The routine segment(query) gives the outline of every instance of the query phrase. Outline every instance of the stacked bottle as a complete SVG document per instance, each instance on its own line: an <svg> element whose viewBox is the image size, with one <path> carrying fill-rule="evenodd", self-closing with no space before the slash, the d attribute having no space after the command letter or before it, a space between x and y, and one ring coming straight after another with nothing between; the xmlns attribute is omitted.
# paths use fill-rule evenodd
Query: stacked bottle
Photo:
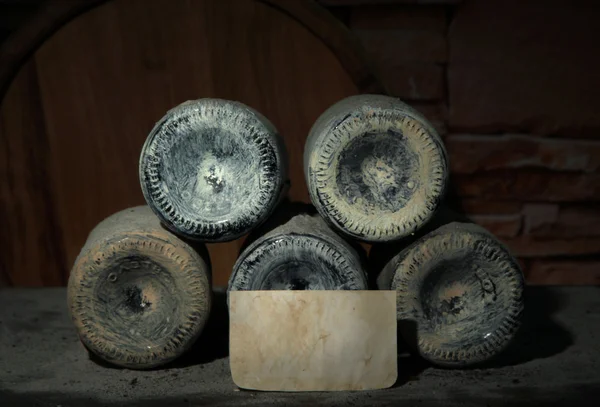
<svg viewBox="0 0 600 407"><path fill-rule="evenodd" d="M219 242L233 240L245 234L266 220L284 194L287 177L287 160L284 145L274 126L258 112L240 103L215 99L204 99L197 101L184 103L171 110L157 123L144 144L140 161L140 180L145 199L154 212L169 229L180 236L207 242Z"/></svg>
<svg viewBox="0 0 600 407"><path fill-rule="evenodd" d="M129 209L107 218L92 231L73 268L69 282L69 306L81 339L88 349L110 363L131 368L145 368L163 365L186 352L202 332L211 309L210 264L204 242L226 242L251 232L230 275L228 290L363 290L369 288L368 267L380 263L376 285L378 289L396 290L399 327L413 326L400 332L417 353L435 364L460 367L489 360L507 346L517 330L523 306L523 277L517 262L497 239L480 227L462 222L440 221L439 215L448 181L448 158L441 137L421 114L396 98L379 95L362 95L343 99L322 114L310 130L304 153L304 174L316 215L308 209L287 217L278 217L275 210L284 197L288 184L287 158L283 142L273 125L258 112L240 103L216 99L202 99L181 104L170 111L153 127L141 152L139 170L140 184L148 206ZM366 267L366 256L357 241L377 244ZM377 246L393 252L384 262Z"/></svg>
<svg viewBox="0 0 600 407"><path fill-rule="evenodd" d="M331 227L347 237L380 244L371 250L370 264L381 264L380 253L395 249L393 258L378 271L377 288L397 291L397 314L403 337L414 350L433 363L445 366L465 366L487 361L501 352L514 336L519 325L523 306L523 276L516 261L499 241L487 231L477 225L441 219L438 215L448 181L448 158L442 141L431 124L416 111L397 99L379 95L362 95L348 98L335 104L320 116L310 131L304 154L304 170L312 202Z"/></svg>
<svg viewBox="0 0 600 407"><path fill-rule="evenodd" d="M364 290L368 288L363 257L359 253L359 248L353 247L330 229L318 215L299 214L268 231L259 231L256 237L250 236L250 242L237 260L230 278L229 290Z"/></svg>
<svg viewBox="0 0 600 407"><path fill-rule="evenodd" d="M132 208L108 217L92 231L73 267L69 281L68 300L72 317L82 342L93 354L112 364L137 369L156 367L172 361L191 347L203 330L211 309L210 264L204 242L220 242L233 240L262 224L274 210L284 194L287 186L287 160L284 145L274 126L262 115L241 103L217 99L201 99L184 103L169 111L152 129L141 152L139 174L142 190L148 206Z"/></svg>

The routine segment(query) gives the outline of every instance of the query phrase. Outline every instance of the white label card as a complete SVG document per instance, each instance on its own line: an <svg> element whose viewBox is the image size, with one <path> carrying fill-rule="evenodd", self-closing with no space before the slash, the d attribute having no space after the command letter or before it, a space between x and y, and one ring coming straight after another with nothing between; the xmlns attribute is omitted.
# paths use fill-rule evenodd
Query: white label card
<svg viewBox="0 0 600 407"><path fill-rule="evenodd" d="M392 386L397 378L396 291L310 291L233 291L229 292L230 312L230 362L233 381L239 388L270 391L319 391L380 389Z"/></svg>

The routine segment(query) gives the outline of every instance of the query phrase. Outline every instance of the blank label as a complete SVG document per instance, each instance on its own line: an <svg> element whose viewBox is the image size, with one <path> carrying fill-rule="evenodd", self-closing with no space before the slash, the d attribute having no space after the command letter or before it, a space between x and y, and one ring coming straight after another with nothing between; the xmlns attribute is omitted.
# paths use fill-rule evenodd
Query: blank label
<svg viewBox="0 0 600 407"><path fill-rule="evenodd" d="M230 361L233 380L239 388L271 391L316 391L380 389L392 386L396 381L397 371L396 291L334 291L230 291Z"/></svg>

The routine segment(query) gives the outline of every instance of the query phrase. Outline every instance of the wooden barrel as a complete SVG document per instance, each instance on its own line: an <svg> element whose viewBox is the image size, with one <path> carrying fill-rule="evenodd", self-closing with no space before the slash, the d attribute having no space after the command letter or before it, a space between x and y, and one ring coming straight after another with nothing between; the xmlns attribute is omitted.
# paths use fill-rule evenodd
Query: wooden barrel
<svg viewBox="0 0 600 407"><path fill-rule="evenodd" d="M476 224L457 222L450 222L428 233L399 252L383 269L377 279L378 289L397 291L397 318L399 322L399 332L409 347L434 364L447 367L462 367L480 364L495 357L508 346L515 336L520 325L524 306L524 278L517 261L506 247L489 232Z"/></svg>
<svg viewBox="0 0 600 407"><path fill-rule="evenodd" d="M370 72L359 46L342 24L312 1L280 0L203 0L195 1L93 0L81 2L51 2L23 29L5 43L0 51L0 172L3 181L0 187L0 212L3 220L0 230L0 282L20 286L66 285L68 272L92 227L110 214L144 202L138 178L138 160L142 145L155 122L169 109L187 100L214 97L239 101L263 113L280 130L290 155L290 199L309 202L302 169L302 151L311 125L328 106L353 94L382 92L382 88ZM225 285L244 238L225 244L209 245L215 284Z"/></svg>

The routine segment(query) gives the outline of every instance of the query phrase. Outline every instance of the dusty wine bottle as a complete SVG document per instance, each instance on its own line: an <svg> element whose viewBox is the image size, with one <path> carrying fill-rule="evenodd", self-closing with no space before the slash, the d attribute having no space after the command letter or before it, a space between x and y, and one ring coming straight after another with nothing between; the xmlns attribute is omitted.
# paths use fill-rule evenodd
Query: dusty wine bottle
<svg viewBox="0 0 600 407"><path fill-rule="evenodd" d="M173 360L187 350L200 335L207 320L211 306L210 265L206 251L200 246L194 248L163 228L148 206L129 208L105 219L93 229L75 262L68 283L68 302L71 316L81 340L87 349L105 361L120 366L135 369L141 369L159 366Z"/></svg>
<svg viewBox="0 0 600 407"><path fill-rule="evenodd" d="M186 102L170 110L155 126L150 133L141 152L139 172L143 194L149 206L169 229L183 237L210 242L229 241L237 238L261 224L273 210L284 193L287 180L287 160L284 145L274 126L258 112L241 103L217 99L201 99Z"/></svg>
<svg viewBox="0 0 600 407"><path fill-rule="evenodd" d="M321 215L335 228L356 239L374 242L393 241L409 235L426 223L434 214L446 189L448 173L446 151L440 138L435 130L421 114L396 98L380 95L360 95L347 98L333 105L321 115L310 130L304 153L304 169L311 200Z"/></svg>
<svg viewBox="0 0 600 407"><path fill-rule="evenodd" d="M331 230L318 215L311 216L303 214L295 216L286 223L273 229L257 239L244 249L236 263L229 281L229 290L367 290L367 277L361 260L356 250Z"/></svg>
<svg viewBox="0 0 600 407"><path fill-rule="evenodd" d="M451 222L427 234L396 255L384 268L377 280L378 289L397 290L397 314L401 333L409 345L417 349L424 358L438 365L452 367L466 366L488 361L507 347L519 327L523 308L524 279L518 264L502 243L486 230L474 224Z"/></svg>

